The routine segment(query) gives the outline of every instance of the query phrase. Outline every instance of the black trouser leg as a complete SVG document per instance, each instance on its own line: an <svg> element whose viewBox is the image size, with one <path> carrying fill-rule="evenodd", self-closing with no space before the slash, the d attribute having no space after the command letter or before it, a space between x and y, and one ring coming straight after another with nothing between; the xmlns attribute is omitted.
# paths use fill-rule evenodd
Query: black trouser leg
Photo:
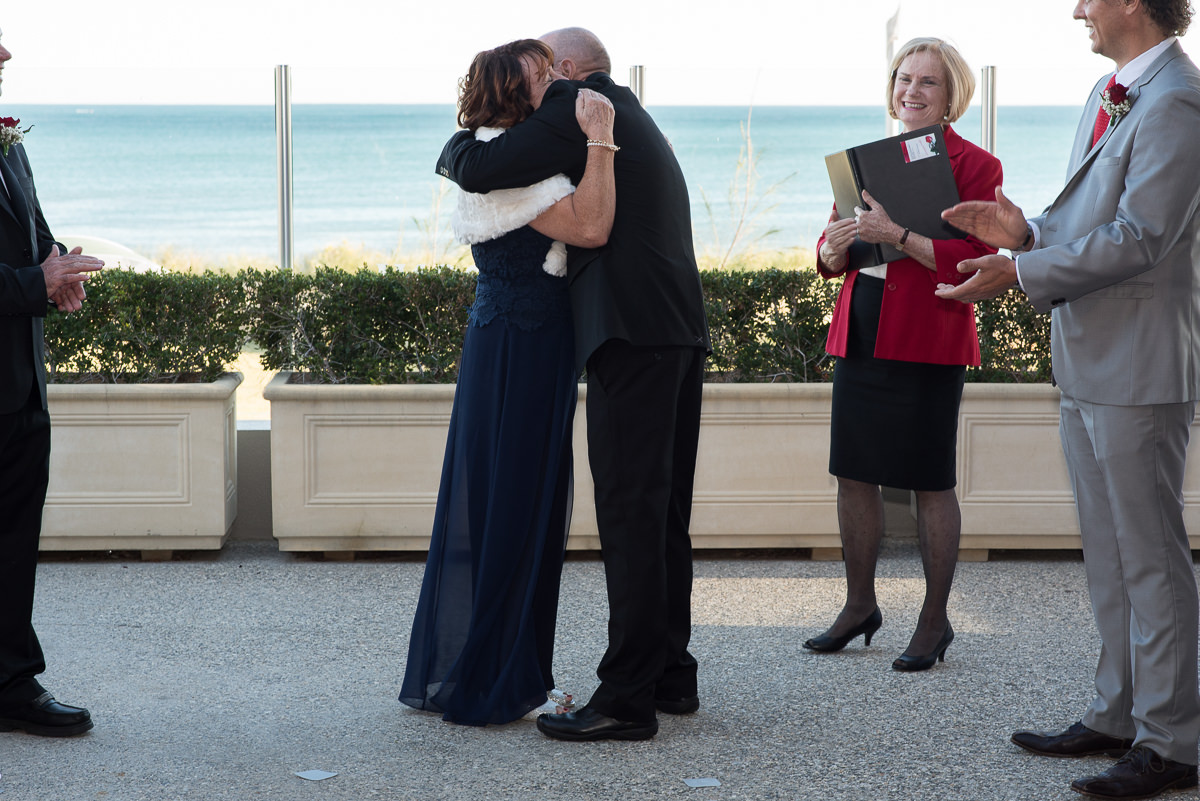
<svg viewBox="0 0 1200 801"><path fill-rule="evenodd" d="M44 657L32 625L32 613L42 513L48 480L50 444L50 420L35 387L24 409L0 416L0 699L17 702L32 699L43 691L34 678L45 670Z"/></svg>
<svg viewBox="0 0 1200 801"><path fill-rule="evenodd" d="M610 604L609 647L598 668L601 685L588 704L604 714L623 720L646 721L654 718L654 696L661 683L664 698L695 694L695 662L687 651L690 632L691 551L688 530L698 434L703 371L703 352L692 348L640 348L615 340L601 347L589 361L587 407L590 463L595 485L597 517Z"/></svg>

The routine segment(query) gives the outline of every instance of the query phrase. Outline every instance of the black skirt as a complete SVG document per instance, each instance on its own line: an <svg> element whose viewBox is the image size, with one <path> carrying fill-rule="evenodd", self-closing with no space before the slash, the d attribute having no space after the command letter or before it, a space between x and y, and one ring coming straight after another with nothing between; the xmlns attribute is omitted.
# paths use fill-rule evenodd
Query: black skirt
<svg viewBox="0 0 1200 801"><path fill-rule="evenodd" d="M830 473L839 477L896 488L938 492L956 487L956 451L958 411L965 379L965 367L879 359L873 356L885 281L859 273L853 288L847 356L839 358L834 371L831 428Z"/></svg>

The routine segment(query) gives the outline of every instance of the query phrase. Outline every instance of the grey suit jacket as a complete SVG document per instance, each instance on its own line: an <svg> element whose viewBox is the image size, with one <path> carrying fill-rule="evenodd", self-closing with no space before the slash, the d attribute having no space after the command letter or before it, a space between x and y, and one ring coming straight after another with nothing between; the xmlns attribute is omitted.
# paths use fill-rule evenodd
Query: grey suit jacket
<svg viewBox="0 0 1200 801"><path fill-rule="evenodd" d="M1108 405L1145 405L1193 401L1200 397L1200 72L1176 42L1156 59L1130 90L1131 110L1112 124L1094 148L1090 141L1105 79L1098 83L1083 111L1070 161L1065 189L1035 221L1042 230L1038 248L1018 258L1022 287L1037 310L1052 310L1052 355L1055 380L1066 394L1081 400Z"/></svg>

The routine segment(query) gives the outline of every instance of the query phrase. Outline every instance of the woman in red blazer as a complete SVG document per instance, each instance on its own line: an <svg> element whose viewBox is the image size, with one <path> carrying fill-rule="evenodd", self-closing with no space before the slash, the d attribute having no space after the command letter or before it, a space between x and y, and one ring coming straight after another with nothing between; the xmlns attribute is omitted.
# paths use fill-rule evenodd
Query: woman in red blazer
<svg viewBox="0 0 1200 801"><path fill-rule="evenodd" d="M826 279L845 275L831 323L826 350L838 358L834 376L830 471L837 479L839 523L847 574L847 600L838 618L826 632L803 643L811 651L836 652L860 634L867 645L882 623L874 588L875 569L883 532L882 485L916 491L919 539L926 581L926 595L916 629L905 651L892 665L898 671L926 670L942 659L954 635L947 616L947 604L957 559L961 519L954 489L957 420L966 366L981 363L973 305L948 303L933 295L938 283L959 284L968 277L957 272L958 262L996 251L975 238L932 240L894 223L885 209L865 192L854 216L839 221L836 208L818 245L817 269ZM975 87L972 72L957 50L940 39L925 38L909 41L893 59L887 93L890 113L908 131L940 123L960 198L991 200L1002 181L1001 165L993 156L961 138L949 125L966 111ZM849 245L855 240L892 245L909 257L873 268L847 271Z"/></svg>

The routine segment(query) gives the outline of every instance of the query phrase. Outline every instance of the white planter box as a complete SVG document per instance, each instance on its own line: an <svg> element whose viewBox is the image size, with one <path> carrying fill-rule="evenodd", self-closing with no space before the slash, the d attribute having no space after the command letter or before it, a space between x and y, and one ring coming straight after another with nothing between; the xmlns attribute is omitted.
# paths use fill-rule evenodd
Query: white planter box
<svg viewBox="0 0 1200 801"><path fill-rule="evenodd" d="M695 548L840 548L836 507L836 480L828 473L831 384L709 384L705 385L691 529Z"/></svg>
<svg viewBox="0 0 1200 801"><path fill-rule="evenodd" d="M962 517L962 550L1001 548L1080 548L1080 538L1074 502L1058 430L1060 393L1056 388L1046 385L966 384L960 410L958 436L958 494Z"/></svg>
<svg viewBox="0 0 1200 801"><path fill-rule="evenodd" d="M40 546L43 551L139 549L146 553L220 548L237 514L236 389L243 377L235 372L208 384L138 385L49 385L48 400L52 423L50 477Z"/></svg>
<svg viewBox="0 0 1200 801"><path fill-rule="evenodd" d="M273 532L282 551L320 551L425 550L428 546L455 385L395 385L373 386L289 385L290 371L274 377L263 392L271 407L271 483Z"/></svg>
<svg viewBox="0 0 1200 801"><path fill-rule="evenodd" d="M454 392L453 385L313 386L287 384L290 373L281 373L270 382L264 394L271 406L272 519L280 550L343 552L378 550L425 550L428 546ZM829 385L706 385L691 531L696 548L782 547L838 548L835 484L827 472L830 386ZM585 388L581 386L574 436L575 492L569 549L599 548L585 433Z"/></svg>
<svg viewBox="0 0 1200 801"><path fill-rule="evenodd" d="M271 403L271 437L273 528L282 550L339 552L427 549L454 392L453 385L311 386L287 384L289 372L273 378L264 395ZM812 548L816 557L836 557L839 552L835 481L828 472L831 384L707 384L705 389L691 528L695 548ZM1080 548L1077 518L1058 432L1058 390L1048 385L967 384L961 406L958 439L958 481L964 558L984 558L989 549ZM569 549L599 549L586 439L585 389L582 385L575 423L575 492ZM1189 470L1185 486L1185 513L1194 548L1200 548L1200 468ZM1190 463L1200 462L1200 437L1192 436Z"/></svg>
<svg viewBox="0 0 1200 801"><path fill-rule="evenodd" d="M962 549L1020 549L1081 548L1081 540L1071 487L1059 433L1059 390L1047 385L968 384L965 388L959 423L958 492L962 513ZM1184 486L1184 515L1192 549L1200 549L1200 420L1192 428Z"/></svg>

